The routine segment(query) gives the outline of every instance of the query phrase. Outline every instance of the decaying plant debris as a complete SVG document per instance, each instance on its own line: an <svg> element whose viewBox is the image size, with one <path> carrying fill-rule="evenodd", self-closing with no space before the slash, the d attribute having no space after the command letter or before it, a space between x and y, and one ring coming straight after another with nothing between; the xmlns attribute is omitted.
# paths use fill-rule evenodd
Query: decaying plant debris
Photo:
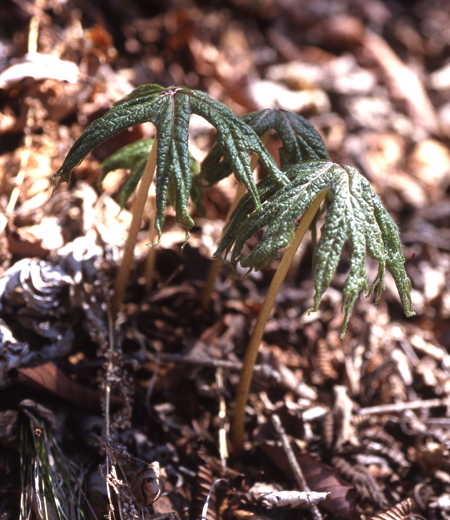
<svg viewBox="0 0 450 520"><path fill-rule="evenodd" d="M5 1L0 7L0 414L0 519L21 518L199 518L332 518L398 520L418 515L436 520L450 515L449 427L450 335L449 135L450 77L448 66L450 10L446 2L418 0L409 6L399 2L216 2L213 7L179 1L167 8L131 1L125 5L107 0L100 11L95 2ZM128 174L122 170L110 171L99 188L100 164L122 146L153 136L152 125L140 125L104 143L75 169L71 183L52 196L51 176L84 128L137 86L148 83L179 85L206 92L239 115L269 107L291 110L306 117L320 132L333 162L357 167L370 182L400 228L415 317L405 319L392 278L386 275L386 291L376 306L364 297L356 300L345 338L339 339L344 320L340 307L350 265L347 247L317 313L307 314L313 304L312 245L303 245L280 293L261 345L247 409L244 456L237 458L227 447L237 381L249 336L276 264L242 279L231 279L231 270L220 273L209 309L200 306L202 288L236 187L229 178L203 192L204 217L194 206L188 208L194 223L189 243L181 249L186 234L168 207L157 252L153 289L147 294L144 279L150 213L145 214L123 310L114 324L108 315L107 305L130 220L132 199L119 198ZM196 161L202 161L214 140L210 128L193 116L190 122L190 149ZM278 137L271 133L266 146L283 165ZM259 241L252 237L241 253L247 257ZM368 263L368 279L376 279L377 265Z"/></svg>

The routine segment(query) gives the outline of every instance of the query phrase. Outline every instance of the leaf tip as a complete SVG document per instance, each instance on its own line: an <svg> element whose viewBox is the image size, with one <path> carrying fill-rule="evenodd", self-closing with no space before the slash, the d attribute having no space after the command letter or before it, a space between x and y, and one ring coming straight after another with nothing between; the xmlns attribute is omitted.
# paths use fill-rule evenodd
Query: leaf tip
<svg viewBox="0 0 450 520"><path fill-rule="evenodd" d="M161 234L158 235L158 240L154 243L147 243L146 245L151 248L158 246L161 242Z"/></svg>
<svg viewBox="0 0 450 520"><path fill-rule="evenodd" d="M181 244L181 249L183 249L187 243L190 237L190 234L188 230L186 228L185 239L182 245Z"/></svg>

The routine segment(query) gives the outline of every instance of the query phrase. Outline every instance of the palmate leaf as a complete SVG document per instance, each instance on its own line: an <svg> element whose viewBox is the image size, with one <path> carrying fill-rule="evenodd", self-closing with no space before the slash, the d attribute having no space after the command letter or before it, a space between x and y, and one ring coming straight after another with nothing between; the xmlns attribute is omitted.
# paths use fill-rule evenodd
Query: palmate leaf
<svg viewBox="0 0 450 520"><path fill-rule="evenodd" d="M217 141L225 152L239 181L243 183L254 198L256 208L260 205L248 158L249 152L255 152L271 174L277 186L285 186L287 180L263 145L255 132L222 104L213 100L206 94L200 91L174 87L165 88L158 85L142 85L118 102L103 116L92 123L75 142L53 179L57 187L64 181L68 181L73 168L79 164L90 151L103 141L125 129L140 123L151 122L156 126L158 142L157 157L157 181L156 192L157 206L156 227L160 236L163 221L169 186L172 181L175 186L176 200L175 204L177 219L188 231L193 224L191 217L186 213L191 187L188 148L188 130L190 114L194 113L203 117L217 129Z"/></svg>
<svg viewBox="0 0 450 520"><path fill-rule="evenodd" d="M321 232L321 237L314 252L314 278L316 291L313 310L317 310L324 292L329 286L336 270L345 241L349 240L350 252L350 268L343 292L343 307L345 314L343 329L344 335L349 317L357 297L362 290L367 291L368 295L376 291L377 302L385 287L384 276L386 267L391 273L397 286L406 315L412 315L410 293L411 283L404 269L404 258L397 227L366 179L353 167L341 166L328 161L315 161L292 166L285 172L291 183L278 191L269 177L257 185L263 207L256 213L254 203L248 195L244 197L235 211L232 221L215 255L221 259L231 251L230 262L235 268L238 262L249 269L259 269L278 256L279 249L287 246L292 239L297 220L303 215L319 193L328 189L332 196ZM247 239L265 225L267 230L256 248L247 256L242 255L242 250ZM379 263L378 276L368 290L365 266L367 253Z"/></svg>
<svg viewBox="0 0 450 520"><path fill-rule="evenodd" d="M123 208L129 197L135 190L143 174L154 140L152 139L143 139L122 147L100 164L102 172L101 181L105 178L107 174L118 169L130 169L130 174L119 193L119 203L121 208ZM192 184L191 191L191 197L194 202L201 212L203 211L202 204L202 193L198 182ZM199 173L197 162L189 151L189 162L191 179L194 180ZM169 186L169 200L172 204L175 197L175 193L171 198L171 192L176 191Z"/></svg>
<svg viewBox="0 0 450 520"><path fill-rule="evenodd" d="M323 140L311 123L301 116L292 112L281 109L265 109L249 113L240 119L254 129L259 137L272 128L276 131L283 145L279 150L281 167L284 168L293 164L309 161L330 159ZM207 184L212 185L231 174L233 169L220 146L216 143L202 163L200 175Z"/></svg>
<svg viewBox="0 0 450 520"><path fill-rule="evenodd" d="M109 172L121 169L129 169L130 173L126 181L119 194L119 203L121 208L123 208L130 195L134 192L143 174L147 160L153 144L153 139L146 139L137 141L123 147L118 150L99 165L102 172L101 177L102 182Z"/></svg>

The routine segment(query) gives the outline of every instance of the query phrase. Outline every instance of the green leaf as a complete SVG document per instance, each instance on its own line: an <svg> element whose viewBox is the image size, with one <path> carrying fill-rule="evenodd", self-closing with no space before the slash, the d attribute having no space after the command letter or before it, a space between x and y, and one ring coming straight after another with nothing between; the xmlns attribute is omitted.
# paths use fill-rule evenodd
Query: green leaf
<svg viewBox="0 0 450 520"><path fill-rule="evenodd" d="M249 113L240 118L253 129L260 136L272 128L276 131L283 145L279 150L281 166L283 170L290 165L317 160L330 160L329 156L323 140L311 123L301 116L292 112L281 109L266 109ZM211 150L202 163L201 168L201 175L207 184L212 185L231 174L233 169L218 143Z"/></svg>
<svg viewBox="0 0 450 520"><path fill-rule="evenodd" d="M238 262L249 269L259 269L277 257L280 249L287 246L293 237L296 223L321 191L330 190L331 199L321 231L321 237L315 249L313 266L316 291L313 310L317 310L324 292L329 286L336 270L345 240L349 241L350 255L350 267L343 293L343 307L345 314L343 333L346 329L349 317L357 297L362 290L367 291L367 275L365 269L366 253L379 263L378 273L367 294L377 291L377 301L384 286L384 273L386 268L391 272L397 287L406 315L412 315L410 294L411 284L404 268L404 258L397 227L366 179L353 167L341 166L328 161L315 161L290 167L285 172L291 183L277 191L269 177L257 185L262 205L260 212L255 212L254 202L248 195L244 196L233 215L233 219L215 255L221 259L231 251L230 263L235 268ZM255 249L245 257L242 252L246 240L264 226L268 228Z"/></svg>
<svg viewBox="0 0 450 520"><path fill-rule="evenodd" d="M258 135L262 135L268 130L273 129L276 131L283 145L279 150L281 167L284 168L290 165L319 160L329 160L330 158L324 143L320 135L311 123L301 116L293 112L281 109L266 109L255 112L251 112L243 116L242 120L254 129Z"/></svg>
<svg viewBox="0 0 450 520"><path fill-rule="evenodd" d="M203 117L217 129L217 140L232 165L235 174L239 181L243 183L254 198L256 207L260 207L257 190L253 179L248 156L249 152L255 152L270 172L278 186L286 185L287 180L263 145L255 132L222 104L213 100L203 92L175 87L164 88L157 85L142 85L114 105L112 109L91 124L76 141L70 150L63 164L53 177L57 187L64 181L68 181L73 168L79 164L90 151L103 141L125 129L140 123L151 122L156 126L158 142L157 159L157 179L156 194L157 204L156 227L160 236L170 183L174 182L176 198L175 203L177 219L188 231L194 223L186 210L191 188L188 148L188 130L190 114L194 113Z"/></svg>
<svg viewBox="0 0 450 520"><path fill-rule="evenodd" d="M119 204L122 209L130 196L134 192L144 172L145 168L154 140L152 139L144 139L132 143L121 148L99 165L102 171L101 181L112 171L119 169L130 169L130 174L121 190L119 194ZM193 183L191 189L191 197L199 210L203 213L202 200L202 192L198 182ZM199 175L199 170L197 162L189 151L189 159L190 173L192 181ZM175 186L173 186L173 192L172 197L169 188L169 202L172 204L175 199Z"/></svg>
<svg viewBox="0 0 450 520"><path fill-rule="evenodd" d="M144 172L146 163L153 144L153 139L147 139L134 142L121 148L99 165L102 171L101 180L102 182L107 174L118 169L130 169L130 174L121 190L119 194L119 203L121 208L123 208L130 195L134 192Z"/></svg>

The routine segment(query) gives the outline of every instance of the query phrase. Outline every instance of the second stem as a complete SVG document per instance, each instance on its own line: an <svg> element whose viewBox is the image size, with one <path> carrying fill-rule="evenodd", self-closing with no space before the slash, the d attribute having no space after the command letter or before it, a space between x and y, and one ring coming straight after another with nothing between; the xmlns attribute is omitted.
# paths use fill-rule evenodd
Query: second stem
<svg viewBox="0 0 450 520"><path fill-rule="evenodd" d="M125 245L123 258L117 274L111 305L111 311L112 319L115 320L120 307L123 301L126 287L131 269L131 265L133 260L134 250L141 225L146 201L147 201L149 190L156 164L157 152L157 138L155 137L143 175L139 185L135 202L133 208L132 218Z"/></svg>
<svg viewBox="0 0 450 520"><path fill-rule="evenodd" d="M233 451L235 456L243 453L243 446L245 423L245 409L247 401L254 367L257 357L259 346L262 340L266 324L278 293L289 269L295 254L319 207L327 192L327 190L320 192L309 207L302 219L298 228L275 273L258 316L254 329L247 348L238 384L235 402L234 417L232 427L232 437Z"/></svg>

